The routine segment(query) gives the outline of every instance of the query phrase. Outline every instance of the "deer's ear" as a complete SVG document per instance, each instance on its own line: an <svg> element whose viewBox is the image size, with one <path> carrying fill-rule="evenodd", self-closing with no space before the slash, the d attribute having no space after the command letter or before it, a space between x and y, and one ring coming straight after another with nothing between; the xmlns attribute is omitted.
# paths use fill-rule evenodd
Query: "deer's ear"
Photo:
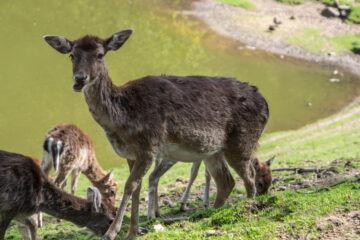
<svg viewBox="0 0 360 240"><path fill-rule="evenodd" d="M276 156L275 154L274 156L266 161L266 163L268 166L272 166L271 165L274 160Z"/></svg>
<svg viewBox="0 0 360 240"><path fill-rule="evenodd" d="M252 159L252 163L254 168L255 168L255 169L257 173L260 169L260 163L258 159L257 158L253 158L255 159Z"/></svg>
<svg viewBox="0 0 360 240"><path fill-rule="evenodd" d="M62 36L45 35L43 38L49 45L59 52L63 54L69 53L72 50L73 42L69 40Z"/></svg>
<svg viewBox="0 0 360 240"><path fill-rule="evenodd" d="M106 39L105 39L104 43L106 51L111 50L118 50L128 39L131 35L132 35L133 31L132 29L128 29L116 33L114 34L110 37Z"/></svg>
<svg viewBox="0 0 360 240"><path fill-rule="evenodd" d="M112 170L103 178L103 182L106 183L110 183L114 177L114 174Z"/></svg>
<svg viewBox="0 0 360 240"><path fill-rule="evenodd" d="M100 206L101 208L101 203L102 199L101 195L99 191L96 187L88 187L87 190L87 199L92 202L92 208L94 212L99 212Z"/></svg>

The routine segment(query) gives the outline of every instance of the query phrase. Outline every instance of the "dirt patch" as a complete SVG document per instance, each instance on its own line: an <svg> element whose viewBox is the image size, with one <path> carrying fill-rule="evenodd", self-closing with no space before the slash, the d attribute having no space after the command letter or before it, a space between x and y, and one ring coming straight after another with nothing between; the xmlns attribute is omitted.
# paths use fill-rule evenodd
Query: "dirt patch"
<svg viewBox="0 0 360 240"><path fill-rule="evenodd" d="M356 239L360 238L360 211L352 211L347 213L341 212L336 212L326 216L318 220L318 225L316 230L320 232L316 239Z"/></svg>

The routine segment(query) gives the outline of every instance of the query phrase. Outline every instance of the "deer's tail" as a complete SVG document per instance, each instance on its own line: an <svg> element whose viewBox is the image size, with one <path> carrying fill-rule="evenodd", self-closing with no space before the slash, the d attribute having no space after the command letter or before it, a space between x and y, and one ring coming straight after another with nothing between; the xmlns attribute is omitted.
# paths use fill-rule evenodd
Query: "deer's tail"
<svg viewBox="0 0 360 240"><path fill-rule="evenodd" d="M63 150L64 146L63 142L60 140L55 140L54 138L50 137L45 139L43 146L43 156L41 166L45 173L48 175L48 174L51 169L52 164L53 166L56 172L57 172L59 168L60 162L60 156Z"/></svg>

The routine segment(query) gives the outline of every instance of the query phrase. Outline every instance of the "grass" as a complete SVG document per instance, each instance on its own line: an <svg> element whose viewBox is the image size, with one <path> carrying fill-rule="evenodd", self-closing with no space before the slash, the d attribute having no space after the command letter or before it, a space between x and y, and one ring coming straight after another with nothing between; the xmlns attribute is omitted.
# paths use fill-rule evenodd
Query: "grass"
<svg viewBox="0 0 360 240"><path fill-rule="evenodd" d="M146 210L140 212L140 217L141 226L148 228L149 233L138 239L231 239L274 239L282 237L286 239L315 238L322 232L318 230L322 219L328 215L351 212L360 209L360 182L352 182L348 181L324 191L311 193L314 189L305 189L295 192L290 190L280 191L253 199L239 200L238 194L245 194L244 189L233 189L229 201L233 203L218 209L201 209L202 201L198 200L190 202L190 208L200 208L197 212L192 213L190 221L180 222L165 227L165 232L154 232L153 225L159 223L159 219L146 221ZM337 166L336 171L344 173L349 169L360 170L360 102L342 113L293 131L273 133L263 136L260 148L257 154L262 161L276 154L277 156L273 167L297 166L310 167L332 166L336 162L340 161L342 165ZM44 227L38 230L39 239L99 239L85 229L64 221L58 222L52 217L46 216ZM187 179L189 175L191 164L185 163L179 163L160 179L159 192L169 197L173 195L177 196L184 191L184 185L175 180L181 178ZM288 185L301 180L307 180L312 176L293 175L289 173L282 174L276 173L275 176L284 176L283 180L276 183L273 187ZM126 165L114 170L119 186L118 200L121 198L125 181L129 173ZM192 189L192 193L202 191L198 188L204 184L204 169L202 165L197 179ZM79 183L77 195L84 196L89 183L82 175ZM20 235L13 223L7 232L6 239L20 239ZM164 206L160 207L163 214L174 214L178 211L179 204L171 208ZM119 239L124 237L128 228L130 212L127 212ZM144 179L141 198L147 196L148 181ZM351 168L345 168L342 164L347 161L353 162ZM209 230L216 230L218 235L207 236ZM178 218L183 214L176 214ZM215 199L212 194L211 199Z"/></svg>
<svg viewBox="0 0 360 240"><path fill-rule="evenodd" d="M318 53L326 54L330 52L341 53L349 51L355 53L360 54L360 34L352 34L334 37L322 37L323 29L307 28L301 32L288 38L287 41L294 44L301 46L308 51Z"/></svg>
<svg viewBox="0 0 360 240"><path fill-rule="evenodd" d="M244 9L247 10L256 10L256 7L251 1L247 0L218 0L218 1L235 7L239 7Z"/></svg>

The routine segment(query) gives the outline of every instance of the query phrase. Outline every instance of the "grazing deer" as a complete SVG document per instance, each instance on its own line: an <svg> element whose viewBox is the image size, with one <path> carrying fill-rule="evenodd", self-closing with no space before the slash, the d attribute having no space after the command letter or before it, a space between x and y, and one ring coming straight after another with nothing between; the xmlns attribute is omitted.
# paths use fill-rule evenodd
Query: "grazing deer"
<svg viewBox="0 0 360 240"><path fill-rule="evenodd" d="M42 211L50 215L70 221L79 226L85 226L98 235L103 235L109 227L116 213L116 209L113 206L101 201L101 196L99 192L96 188L88 188L88 199L83 199L66 193L58 188L52 183L48 179L41 169L37 160L18 154L0 150L0 240L4 240L5 232L11 220L15 220L20 223L19 228L25 239L36 240L36 225L33 220L29 216L39 211Z"/></svg>
<svg viewBox="0 0 360 240"><path fill-rule="evenodd" d="M199 162L203 160L217 187L217 193L214 207L217 208L223 205L235 183L223 158L239 174L244 181L248 197L254 197L256 193L255 176L255 170L251 163L250 158L267 122L269 114L267 102L255 87L232 78L218 77L192 76L183 77L175 76L149 76L136 80L131 81L119 87L113 84L108 74L104 59L105 54L111 50L118 50L132 34L132 30L124 30L104 39L88 35L74 41L69 40L61 36L44 36L45 41L52 47L62 54L70 53L73 69L73 89L78 92L83 91L91 114L95 120L104 130L108 139L116 153L120 156L126 158L130 169L130 175L125 184L123 197L115 219L103 239L114 239L121 228L123 218L128 201L132 198L130 227L127 238L135 238L138 226L138 214L139 196L142 179L151 166L152 162L158 157L162 158L161 165L163 169L157 168L157 172L166 171L170 162L184 161L191 162ZM150 187L149 191L156 191Z"/></svg>
<svg viewBox="0 0 360 240"><path fill-rule="evenodd" d="M73 124L57 124L47 132L43 146L43 158L41 164L41 166L47 176L48 175L53 165L55 170L58 174L54 181L55 185L63 188L61 189L66 190L66 183L70 173L72 178L71 185L71 193L74 194L76 190L79 177L82 172L89 180L100 192L104 200L109 201L109 204L114 205L117 191L117 185L112 171L106 174L99 164L96 158L93 143L89 135L88 135Z"/></svg>
<svg viewBox="0 0 360 240"><path fill-rule="evenodd" d="M254 167L256 172L255 179L255 183L257 186L257 194L259 195L266 194L272 182L272 178L270 166L275 158L275 155L273 157L264 162L260 162L256 157L252 157L252 163ZM152 218L153 216L160 217L160 214L158 202L157 185L159 180L161 176L151 176L149 186L155 188L155 201L154 199L154 196L149 197L148 218ZM195 162L192 166L190 174L190 179L186 188L180 201L180 211L186 211L186 203L192 185L197 176L198 172L201 162ZM203 203L205 208L207 208L209 204L209 196L211 176L205 167L205 187ZM160 160L157 161L155 169L160 165ZM155 202L154 205L150 202L153 200Z"/></svg>

